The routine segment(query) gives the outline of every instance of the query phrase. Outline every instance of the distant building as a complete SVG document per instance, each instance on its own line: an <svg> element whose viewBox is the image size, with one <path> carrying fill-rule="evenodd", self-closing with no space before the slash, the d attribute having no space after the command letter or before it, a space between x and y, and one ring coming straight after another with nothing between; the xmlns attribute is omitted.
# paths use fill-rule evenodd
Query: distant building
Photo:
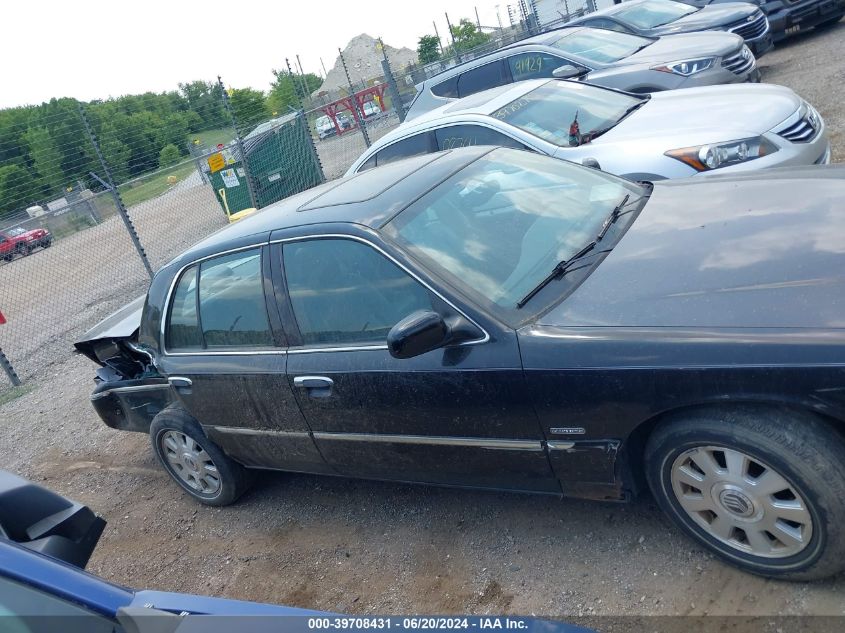
<svg viewBox="0 0 845 633"><path fill-rule="evenodd" d="M343 55L350 78L355 88L358 89L383 76L382 63L383 55L377 39L365 34L361 34L352 39L343 50ZM312 97L340 92L349 93L349 84L339 55L322 85L312 93ZM417 52L408 48L395 48L385 44L386 52L393 70L397 72L406 66L417 61Z"/></svg>

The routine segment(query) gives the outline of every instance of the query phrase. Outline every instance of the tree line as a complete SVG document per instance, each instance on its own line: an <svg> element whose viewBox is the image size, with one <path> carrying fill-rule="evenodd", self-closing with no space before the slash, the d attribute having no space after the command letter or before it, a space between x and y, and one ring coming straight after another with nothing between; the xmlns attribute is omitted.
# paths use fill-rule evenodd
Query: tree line
<svg viewBox="0 0 845 633"><path fill-rule="evenodd" d="M480 30L476 24L464 17L458 24L450 26L452 44L442 47L442 43L436 35L424 35L419 38L417 51L419 63L424 65L450 56L455 53L470 50L486 43L490 40L490 36Z"/></svg>
<svg viewBox="0 0 845 633"><path fill-rule="evenodd" d="M231 126L231 118L226 109L221 86L217 82L193 81L180 84L178 90L161 93L147 93L85 103L84 107L114 180L118 184L173 164L187 157L192 136L199 132ZM26 106L0 110L0 218L30 205L44 202L59 196L69 187L76 187L78 179L91 184L90 171L102 176L102 169L84 128L76 99L60 98L35 106ZM300 108L309 95L321 85L321 79L312 73L301 76L274 70L274 79L268 93L248 88L229 90L228 95L239 132L243 133L258 123Z"/></svg>

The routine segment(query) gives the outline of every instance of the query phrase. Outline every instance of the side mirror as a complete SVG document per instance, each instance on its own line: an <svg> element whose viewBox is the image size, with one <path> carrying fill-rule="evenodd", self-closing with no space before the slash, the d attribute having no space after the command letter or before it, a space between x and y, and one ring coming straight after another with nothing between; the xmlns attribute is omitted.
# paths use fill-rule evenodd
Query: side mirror
<svg viewBox="0 0 845 633"><path fill-rule="evenodd" d="M587 167L599 170L601 169L599 162L594 158L590 157L586 157L581 160L581 164Z"/></svg>
<svg viewBox="0 0 845 633"><path fill-rule="evenodd" d="M404 318L391 329L387 337L388 349L392 357L403 359L412 358L433 350L474 338L479 335L477 328L462 317L458 317L447 320L436 312L429 310L421 310L413 313Z"/></svg>
<svg viewBox="0 0 845 633"><path fill-rule="evenodd" d="M566 64L552 70L552 77L560 79L568 79L581 76L586 73L586 69L570 64Z"/></svg>

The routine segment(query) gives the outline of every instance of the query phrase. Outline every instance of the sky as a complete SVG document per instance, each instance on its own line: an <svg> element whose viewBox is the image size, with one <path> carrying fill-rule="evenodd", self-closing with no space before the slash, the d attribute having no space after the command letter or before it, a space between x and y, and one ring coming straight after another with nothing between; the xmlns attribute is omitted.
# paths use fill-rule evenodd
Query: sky
<svg viewBox="0 0 845 633"><path fill-rule="evenodd" d="M72 97L86 101L149 91L159 92L177 89L180 82L221 77L228 87L268 90L273 68L284 69L286 56L293 63L298 53L305 72L322 73L320 58L329 71L337 58L337 49L362 32L383 39L388 46L416 48L419 36L434 33L433 20L444 41L447 34L445 11L454 25L462 16L474 20L476 6L482 26L498 26L497 7L503 24L508 24L507 0L336 0L258 2L249 0L233 1L145 0L141 2L91 0L29 0L2 3L4 63L0 66L0 108L40 103L54 97Z"/></svg>

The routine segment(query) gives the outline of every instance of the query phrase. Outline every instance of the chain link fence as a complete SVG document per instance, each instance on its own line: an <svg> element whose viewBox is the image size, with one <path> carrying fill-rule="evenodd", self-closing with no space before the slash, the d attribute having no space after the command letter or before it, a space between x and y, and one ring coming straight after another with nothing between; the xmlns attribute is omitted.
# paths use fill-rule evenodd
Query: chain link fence
<svg viewBox="0 0 845 633"><path fill-rule="evenodd" d="M416 92L415 85L455 64L470 60L560 24L555 18L542 25L533 6L509 26L489 31L486 43L468 51L449 46L438 61L425 65L393 59L380 41L373 41L372 62L362 71L360 62L339 56L340 80L333 90L310 94L301 90L297 104L286 112L270 112L264 99L243 100L237 90L230 96L222 81L184 83L178 92L134 96L84 104L68 99L0 113L0 207L0 314L0 366L9 382L27 381L67 358L75 339L98 321L144 292L154 271L195 242L243 216L325 181L340 177L368 146L400 124ZM566 5L566 19L590 9L593 1L570 10L571 1L559 0Z"/></svg>

